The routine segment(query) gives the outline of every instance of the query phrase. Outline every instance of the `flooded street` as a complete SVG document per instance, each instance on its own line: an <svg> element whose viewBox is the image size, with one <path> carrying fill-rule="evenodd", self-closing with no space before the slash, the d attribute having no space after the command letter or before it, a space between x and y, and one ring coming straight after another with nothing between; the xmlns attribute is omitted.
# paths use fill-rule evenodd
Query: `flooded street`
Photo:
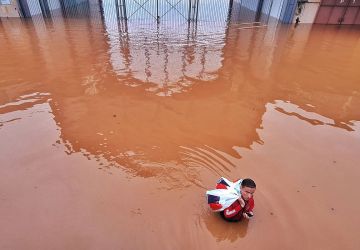
<svg viewBox="0 0 360 250"><path fill-rule="evenodd" d="M297 27L272 23L255 27L247 23L202 22L197 25L185 23L172 24L120 23L111 18L88 17L83 18L23 19L8 19L0 22L0 245L0 249L284 249L360 249L360 203L357 192L360 175L360 28L353 26L301 25ZM205 190L213 189L220 175L232 180L245 177L252 177L257 183L254 217L250 222L228 223L209 210L205 197Z"/></svg>

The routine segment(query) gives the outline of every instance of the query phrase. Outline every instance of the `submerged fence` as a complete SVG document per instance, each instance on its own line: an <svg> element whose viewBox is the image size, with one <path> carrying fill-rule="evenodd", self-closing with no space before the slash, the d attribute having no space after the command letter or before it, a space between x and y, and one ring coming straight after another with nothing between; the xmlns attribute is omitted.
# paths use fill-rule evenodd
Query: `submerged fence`
<svg viewBox="0 0 360 250"><path fill-rule="evenodd" d="M43 16L45 18L51 18L58 15L75 18L86 16L90 16L93 11L98 12L103 17L112 18L127 22L138 21L151 23L168 22L180 23L185 22L225 22L229 21L242 22L267 22L270 17L274 0L19 0L19 6L23 17Z"/></svg>

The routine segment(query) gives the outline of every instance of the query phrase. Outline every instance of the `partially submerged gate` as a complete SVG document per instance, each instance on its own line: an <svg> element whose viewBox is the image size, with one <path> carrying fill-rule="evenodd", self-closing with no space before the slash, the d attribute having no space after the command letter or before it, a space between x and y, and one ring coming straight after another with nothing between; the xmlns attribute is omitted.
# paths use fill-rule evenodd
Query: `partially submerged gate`
<svg viewBox="0 0 360 250"><path fill-rule="evenodd" d="M136 23L141 22L149 23L170 22L174 23L193 22L219 22L223 23L228 21L252 23L257 22L263 23L268 21L272 5L274 0L18 0L21 7L22 17L42 16L45 18L50 18L59 14L65 17L81 17L83 13L88 12L89 8L93 9L97 7L102 16Z"/></svg>
<svg viewBox="0 0 360 250"><path fill-rule="evenodd" d="M208 0L204 1L196 0L114 0L110 1L100 0L100 1L104 8L104 15L116 11L116 15L122 20L133 21L157 22L168 21L182 22L193 21L216 21L221 20L226 21L229 9L229 3L234 0Z"/></svg>

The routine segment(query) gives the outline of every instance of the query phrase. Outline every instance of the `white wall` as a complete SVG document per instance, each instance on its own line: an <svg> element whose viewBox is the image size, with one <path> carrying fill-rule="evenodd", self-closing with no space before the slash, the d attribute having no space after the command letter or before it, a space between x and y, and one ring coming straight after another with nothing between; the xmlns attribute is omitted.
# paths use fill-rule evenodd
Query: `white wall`
<svg viewBox="0 0 360 250"><path fill-rule="evenodd" d="M305 3L304 7L300 15L297 15L295 11L293 22L295 22L296 18L299 17L301 23L313 23L315 19L316 15L320 5L320 0L314 0L310 3Z"/></svg>

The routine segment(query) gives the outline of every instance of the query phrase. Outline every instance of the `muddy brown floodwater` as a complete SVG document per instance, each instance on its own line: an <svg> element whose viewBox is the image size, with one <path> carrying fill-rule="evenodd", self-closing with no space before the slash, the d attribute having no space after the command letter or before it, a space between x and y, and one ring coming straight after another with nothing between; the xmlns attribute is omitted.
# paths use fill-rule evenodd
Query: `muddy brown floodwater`
<svg viewBox="0 0 360 250"><path fill-rule="evenodd" d="M184 25L170 26L130 25L125 33L115 22L94 18L2 20L0 26L0 249L303 249L360 249L360 203L358 196L360 173L360 31L359 27L315 26L301 25L297 27L271 24L257 28L245 27L241 24L218 25L200 24L196 27ZM227 223L209 210L205 198L205 190L213 188L220 175L232 179L251 176L257 183L255 217L249 222Z"/></svg>

